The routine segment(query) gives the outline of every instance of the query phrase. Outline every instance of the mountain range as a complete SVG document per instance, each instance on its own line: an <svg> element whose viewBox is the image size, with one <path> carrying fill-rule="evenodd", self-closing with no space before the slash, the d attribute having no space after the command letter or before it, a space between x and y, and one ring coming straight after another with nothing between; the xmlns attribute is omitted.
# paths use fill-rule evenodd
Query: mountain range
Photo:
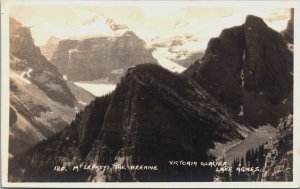
<svg viewBox="0 0 300 189"><path fill-rule="evenodd" d="M100 29L99 25L103 26L102 30L108 30L106 34L88 34L84 37L78 37L74 36L67 39L60 40L53 36L49 38L45 45L41 46L41 53L51 62L56 65L61 74L73 81L79 81L100 80L112 83L117 83L129 67L143 63L159 63L164 67L174 72L181 72L187 68L192 63L203 55L203 51L195 52L189 52L187 47L198 41L191 36L178 36L165 40L159 38L155 38L148 44L134 33L134 31L124 24L116 23L112 18L108 18L96 16L82 23L84 29L78 29L78 32L89 30L93 31Z"/></svg>
<svg viewBox="0 0 300 189"><path fill-rule="evenodd" d="M196 61L183 73L173 73L156 64L143 64L130 67L124 75L113 92L104 96L96 98L80 112L67 128L36 145L21 156L14 157L10 162L9 177L10 181L23 181L27 182L38 181L71 181L75 182L96 181L213 181L214 171L208 167L196 166L175 166L169 161L196 162L208 162L217 159L208 151L215 148L215 142L223 143L236 140L242 140L258 126L269 123L274 125L281 118L293 112L293 52L290 51L283 35L268 27L261 18L249 14L246 19L244 24L235 27L224 29L219 36L210 40L206 50L201 59ZM79 41L69 40L60 42L59 46L67 52L61 56L66 62L72 57L87 58L86 53L82 48L90 49L93 44L90 40L104 40L101 38ZM78 76L81 80L91 79L94 75L88 76L77 72L66 76L74 81ZM73 168L81 165L88 165L96 167L100 165L106 167L101 169ZM111 51L119 56L124 54L130 58L128 51L136 49L129 48L126 52ZM64 171L53 171L57 166L64 167ZM124 44L127 38L123 36L119 44ZM129 32L125 35L133 37L133 33ZM153 167L151 171L141 167ZM106 38L100 45L105 45ZM75 66L76 61L70 65ZM68 47L62 48L62 44ZM71 101L66 100L72 106ZM66 69L62 66L60 70ZM60 66L56 61L55 65Z"/></svg>

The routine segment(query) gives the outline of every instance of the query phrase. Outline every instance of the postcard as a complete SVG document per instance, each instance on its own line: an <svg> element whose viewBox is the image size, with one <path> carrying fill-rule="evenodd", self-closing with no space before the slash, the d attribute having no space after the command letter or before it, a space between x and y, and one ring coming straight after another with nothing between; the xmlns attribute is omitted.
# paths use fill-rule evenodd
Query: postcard
<svg viewBox="0 0 300 189"><path fill-rule="evenodd" d="M200 187L269 187L300 187L300 175L299 116L299 63L299 18L300 2L296 1L102 1L26 1L12 0L1 2L1 178L3 187L77 187L81 188L106 187Z"/></svg>

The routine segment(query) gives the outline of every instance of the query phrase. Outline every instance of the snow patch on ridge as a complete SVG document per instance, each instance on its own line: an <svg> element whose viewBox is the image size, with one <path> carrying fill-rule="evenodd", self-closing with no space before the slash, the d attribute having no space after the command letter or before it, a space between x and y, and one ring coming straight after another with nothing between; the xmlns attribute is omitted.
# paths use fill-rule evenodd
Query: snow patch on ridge
<svg viewBox="0 0 300 189"><path fill-rule="evenodd" d="M157 49L152 52L152 56L157 59L158 63L163 67L173 72L181 73L182 72L185 70L186 70L186 68L164 57L163 52L162 52L158 49Z"/></svg>

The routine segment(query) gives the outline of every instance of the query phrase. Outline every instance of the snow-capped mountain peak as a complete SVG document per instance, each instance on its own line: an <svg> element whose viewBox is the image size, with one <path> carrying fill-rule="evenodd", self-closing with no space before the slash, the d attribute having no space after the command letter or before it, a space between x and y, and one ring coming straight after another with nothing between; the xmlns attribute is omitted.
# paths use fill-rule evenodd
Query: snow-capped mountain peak
<svg viewBox="0 0 300 189"><path fill-rule="evenodd" d="M84 21L81 26L75 29L72 34L70 38L75 39L82 39L92 37L115 37L123 35L125 32L129 30L129 28L124 24L120 24L116 22L111 18L103 15L100 16L96 15Z"/></svg>

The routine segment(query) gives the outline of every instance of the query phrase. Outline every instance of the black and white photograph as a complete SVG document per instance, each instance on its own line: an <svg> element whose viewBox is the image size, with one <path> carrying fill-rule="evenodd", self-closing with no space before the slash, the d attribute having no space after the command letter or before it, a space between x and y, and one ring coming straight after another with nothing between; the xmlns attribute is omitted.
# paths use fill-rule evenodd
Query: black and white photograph
<svg viewBox="0 0 300 189"><path fill-rule="evenodd" d="M67 187L97 187L136 186L159 187L165 186L180 187L221 187L225 186L254 187L299 187L300 156L297 102L297 92L299 85L294 77L300 74L299 63L299 31L299 1L210 1L29 1L7 0L1 2L1 170L2 186L9 187Z"/></svg>

